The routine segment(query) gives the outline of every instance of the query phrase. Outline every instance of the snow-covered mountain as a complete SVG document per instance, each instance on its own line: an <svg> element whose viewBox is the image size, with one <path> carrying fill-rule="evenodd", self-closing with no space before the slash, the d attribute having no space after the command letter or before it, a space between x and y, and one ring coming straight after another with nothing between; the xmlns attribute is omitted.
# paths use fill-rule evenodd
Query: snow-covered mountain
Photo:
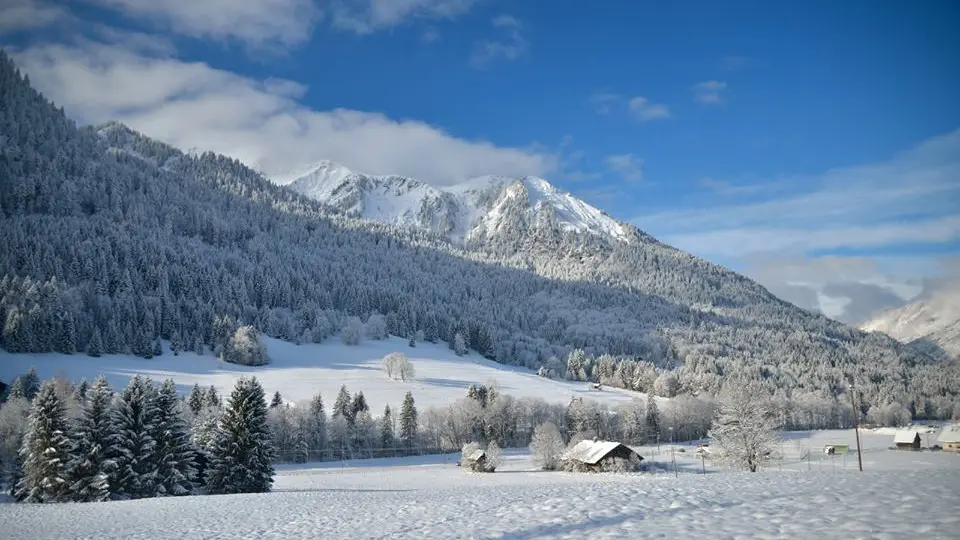
<svg viewBox="0 0 960 540"><path fill-rule="evenodd" d="M309 197L322 202L349 216L398 225L419 227L445 236L458 243L468 243L523 228L547 231L552 229L590 234L608 239L626 240L628 226L618 222L600 210L555 187L542 178L530 176L515 178L500 176L483 176L441 189L404 176L375 176L352 172L344 166L322 160L308 173L294 180L289 187Z"/></svg>
<svg viewBox="0 0 960 540"><path fill-rule="evenodd" d="M877 331L885 333L900 341L907 343L922 340L936 345L953 357L960 357L960 285L949 289L940 291L927 297L897 309L886 312L863 324L861 328L866 331Z"/></svg>

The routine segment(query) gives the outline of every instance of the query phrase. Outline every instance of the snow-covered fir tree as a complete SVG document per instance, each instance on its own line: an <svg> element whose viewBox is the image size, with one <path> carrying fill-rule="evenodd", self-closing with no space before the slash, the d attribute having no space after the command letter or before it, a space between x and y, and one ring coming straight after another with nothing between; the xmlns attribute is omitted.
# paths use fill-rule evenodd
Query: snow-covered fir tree
<svg viewBox="0 0 960 540"><path fill-rule="evenodd" d="M158 495L178 496L192 494L197 476L195 460L195 451L191 443L191 435L190 430L184 419L181 402L176 393L176 386L172 379L166 379L155 396L154 419L152 434L155 444L153 458L156 464L156 489Z"/></svg>
<svg viewBox="0 0 960 540"><path fill-rule="evenodd" d="M342 385L339 391L333 407L332 415L333 419L342 418L350 425L352 425L354 420L353 407L353 402L349 392L344 384Z"/></svg>
<svg viewBox="0 0 960 540"><path fill-rule="evenodd" d="M273 481L274 469L272 464L275 452L267 423L267 405L264 390L256 378L240 378L236 383L216 430L205 480L208 492L217 494L228 493L249 493L270 491Z"/></svg>
<svg viewBox="0 0 960 540"><path fill-rule="evenodd" d="M309 425L310 435L308 439L309 447L309 454L312 459L324 459L327 448L327 417L323 401L321 394L317 393L311 400L309 410Z"/></svg>
<svg viewBox="0 0 960 540"><path fill-rule="evenodd" d="M379 434L380 432L380 447L384 453L388 455L392 454L396 444L395 428L394 428L392 412L389 405L385 405L383 413L380 419Z"/></svg>
<svg viewBox="0 0 960 540"><path fill-rule="evenodd" d="M270 408L282 407L284 404L282 396L279 391L275 391L272 397L270 404Z"/></svg>
<svg viewBox="0 0 960 540"><path fill-rule="evenodd" d="M111 408L113 393L106 379L102 376L97 378L86 394L86 398L75 421L71 430L71 459L68 467L69 499L78 502L98 502L108 500L111 494L110 477L116 470L116 463L112 457L120 454L120 449L114 446L116 442L116 430L114 422L114 414Z"/></svg>
<svg viewBox="0 0 960 540"><path fill-rule="evenodd" d="M70 459L70 442L67 431L66 406L57 394L53 381L48 381L41 386L34 400L29 419L29 423L20 453L22 458L22 475L16 487L16 498L23 501L39 503L60 502L68 500L69 494L68 466Z"/></svg>
<svg viewBox="0 0 960 540"><path fill-rule="evenodd" d="M399 441L409 453L417 446L418 438L418 414L412 393L408 391L405 396L401 407Z"/></svg>
<svg viewBox="0 0 960 540"><path fill-rule="evenodd" d="M198 415L205 405L204 395L199 385L195 383L187 399L188 407L193 415Z"/></svg>
<svg viewBox="0 0 960 540"><path fill-rule="evenodd" d="M115 401L114 416L115 435L111 447L117 449L117 454L111 457L115 460L116 468L111 479L111 491L121 498L140 498L157 496L158 488L157 442L154 437L158 420L158 412L156 406L156 389L150 379L136 374Z"/></svg>

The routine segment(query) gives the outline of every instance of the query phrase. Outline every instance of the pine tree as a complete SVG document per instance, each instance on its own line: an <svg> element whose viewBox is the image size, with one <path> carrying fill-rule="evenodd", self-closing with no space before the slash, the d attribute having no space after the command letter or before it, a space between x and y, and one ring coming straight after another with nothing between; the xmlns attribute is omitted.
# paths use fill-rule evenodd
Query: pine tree
<svg viewBox="0 0 960 540"><path fill-rule="evenodd" d="M412 394L409 390L406 394L402 404L400 423L400 440L404 447L410 452L412 452L417 443L417 432L418 428L417 419L418 414Z"/></svg>
<svg viewBox="0 0 960 540"><path fill-rule="evenodd" d="M342 385L334 404L332 416L334 418L342 417L350 425L354 423L353 406L351 396L345 385Z"/></svg>
<svg viewBox="0 0 960 540"><path fill-rule="evenodd" d="M659 440L661 432L661 422L659 410L655 399L652 394L648 394L645 423L647 432L647 437L651 440Z"/></svg>
<svg viewBox="0 0 960 540"><path fill-rule="evenodd" d="M190 441L190 431L183 417L180 401L177 395L176 387L172 379L165 380L156 396L155 403L156 420L153 429L153 438L155 442L155 460L157 468L156 490L158 495L170 495L174 496L187 495L193 491L196 474L195 453Z"/></svg>
<svg viewBox="0 0 960 540"><path fill-rule="evenodd" d="M199 415L205 404L203 392L198 384L195 383L189 395L187 402L189 408L194 415Z"/></svg>
<svg viewBox="0 0 960 540"><path fill-rule="evenodd" d="M205 400L205 405L209 407L213 407L218 408L222 406L221 400L215 386L211 385L206 391Z"/></svg>
<svg viewBox="0 0 960 540"><path fill-rule="evenodd" d="M369 407L366 401L362 391L360 391L354 395L351 406L352 413L354 418L361 412L369 412Z"/></svg>
<svg viewBox="0 0 960 540"><path fill-rule="evenodd" d="M93 357L100 357L104 352L104 346L102 336L99 327L96 327L90 340L88 343L86 351L87 355Z"/></svg>
<svg viewBox="0 0 960 540"><path fill-rule="evenodd" d="M321 394L317 393L311 401L310 408L310 435L309 444L311 457L322 459L327 447L327 418Z"/></svg>
<svg viewBox="0 0 960 540"><path fill-rule="evenodd" d="M73 398L78 404L82 404L86 402L87 393L90 387L86 380L87 379L81 379L81 381L75 386L73 394Z"/></svg>
<svg viewBox="0 0 960 540"><path fill-rule="evenodd" d="M111 491L123 498L139 498L156 496L157 490L157 478L156 443L154 437L157 418L155 403L156 390L149 378L135 375L116 401L114 412L114 420L116 431L114 446L119 450L115 458L117 467L114 477L111 481Z"/></svg>
<svg viewBox="0 0 960 540"><path fill-rule="evenodd" d="M279 391L276 391L273 396L269 407L274 408L283 407L283 400L281 395Z"/></svg>
<svg viewBox="0 0 960 540"><path fill-rule="evenodd" d="M98 502L107 500L110 496L110 475L115 471L116 463L110 456L117 453L112 446L116 433L113 414L111 408L112 392L105 378L101 376L91 386L72 431L71 461L68 470L70 500L81 502Z"/></svg>
<svg viewBox="0 0 960 540"><path fill-rule="evenodd" d="M67 500L69 483L67 474L70 455L70 442L67 435L67 426L65 405L57 394L53 381L48 381L42 385L33 403L29 419L29 423L20 452L22 459L22 476L18 481L16 493L17 499L36 503L59 502Z"/></svg>
<svg viewBox="0 0 960 540"><path fill-rule="evenodd" d="M391 409L389 405L386 405L382 416L380 420L380 446L385 455L389 455L393 452L395 445L395 436Z"/></svg>
<svg viewBox="0 0 960 540"><path fill-rule="evenodd" d="M267 405L263 388L256 379L239 378L216 429L206 479L208 492L217 494L263 492L269 491L272 485L274 471L272 463L275 452L267 424Z"/></svg>
<svg viewBox="0 0 960 540"><path fill-rule="evenodd" d="M31 368L26 374L16 378L11 386L9 397L13 398L22 397L31 402L38 393L41 385L40 380L35 368Z"/></svg>

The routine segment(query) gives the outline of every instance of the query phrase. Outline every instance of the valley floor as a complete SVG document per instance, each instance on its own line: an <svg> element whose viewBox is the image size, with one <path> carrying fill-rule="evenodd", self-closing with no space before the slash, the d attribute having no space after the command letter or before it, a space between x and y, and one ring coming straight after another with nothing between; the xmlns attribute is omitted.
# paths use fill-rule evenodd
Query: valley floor
<svg viewBox="0 0 960 540"><path fill-rule="evenodd" d="M704 475L690 447L676 446L677 476L672 470L632 475L591 475L535 471L526 452L507 452L505 464L494 474L468 474L455 466L456 455L278 467L274 492L266 494L169 498L77 505L0 504L0 528L7 539L95 538L99 539L220 538L505 538L516 539L539 538L956 538L960 520L956 504L956 486L960 485L960 455L941 452L902 452L887 450L891 436L865 433L864 473L856 472L856 455L830 458L812 451L809 465L801 456L828 443L852 442L852 432L791 433L785 445L786 461L755 474L717 471L708 464ZM653 448L640 449L643 455L669 469L671 447L662 445L658 455Z"/></svg>

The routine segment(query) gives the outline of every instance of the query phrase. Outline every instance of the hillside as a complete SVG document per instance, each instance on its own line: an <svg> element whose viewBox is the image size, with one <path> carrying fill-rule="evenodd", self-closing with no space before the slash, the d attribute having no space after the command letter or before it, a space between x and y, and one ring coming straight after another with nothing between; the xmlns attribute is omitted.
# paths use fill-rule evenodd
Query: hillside
<svg viewBox="0 0 960 540"><path fill-rule="evenodd" d="M902 307L883 313L860 326L862 330L882 332L904 343L914 343L921 346L932 344L940 348L952 357L960 357L960 286L940 291Z"/></svg>
<svg viewBox="0 0 960 540"><path fill-rule="evenodd" d="M55 353L13 354L0 350L0 380L10 380L34 367L43 380L62 374L72 381L91 380L103 374L114 388L124 388L134 375L141 374L159 381L171 377L185 395L194 384L216 387L221 395L229 395L238 376L256 375L269 396L279 390L286 402L308 401L319 392L331 405L342 384L352 392L362 391L371 409L379 413L386 404L398 411L407 390L412 392L420 408L444 407L466 396L469 385L485 385L495 380L501 392L517 398L539 398L551 404L565 405L577 396L614 406L635 399L647 400L644 394L611 388L595 391L588 383L546 379L524 368L500 364L472 355L458 357L444 345L424 343L410 349L405 339L391 338L382 341L368 340L356 346L346 346L335 340L320 344L296 345L267 337L265 343L272 361L268 366L250 367L224 363L211 355L199 355L189 351L173 356L167 346L164 356L148 360L128 355L108 355L98 358L64 355ZM380 360L390 352L403 352L415 368L415 379L411 381L390 380L380 367Z"/></svg>
<svg viewBox="0 0 960 540"><path fill-rule="evenodd" d="M187 154L114 123L97 128L79 127L29 86L6 55L0 59L0 346L13 353L130 354L147 358L162 353L162 340L181 351L211 354L240 323L251 324L272 338L299 343L323 343L353 319L383 315L388 333L466 345L478 354L501 363L548 371L554 376L603 381L646 393L661 376L670 379L665 393L715 393L727 380L761 379L797 402L841 400L847 375L856 376L866 406L896 404L937 416L951 415L959 388L957 374L933 365L933 359L884 336L862 332L782 302L750 279L661 243L633 227L620 225L539 179L481 179L440 193L415 182L383 178L374 181L382 215L406 215L394 194L400 188L471 203L482 219L456 218L470 226L461 244L435 229L361 219L277 185L238 161L211 153ZM370 210L364 187L360 217Z"/></svg>

